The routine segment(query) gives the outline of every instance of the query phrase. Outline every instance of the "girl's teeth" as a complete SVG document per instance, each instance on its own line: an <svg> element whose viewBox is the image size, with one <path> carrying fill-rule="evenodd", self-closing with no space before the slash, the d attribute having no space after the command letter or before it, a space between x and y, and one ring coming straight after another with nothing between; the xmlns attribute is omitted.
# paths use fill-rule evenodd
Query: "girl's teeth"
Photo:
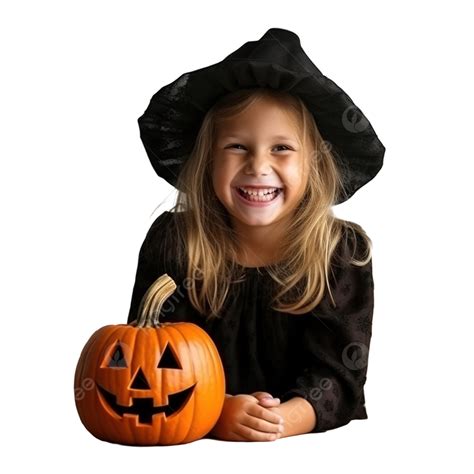
<svg viewBox="0 0 474 474"><path fill-rule="evenodd" d="M258 194L255 192L249 193L245 191L241 188L238 188L244 198L250 201L263 202L270 201L276 198L281 191L277 188L271 188L263 190L259 190Z"/></svg>
<svg viewBox="0 0 474 474"><path fill-rule="evenodd" d="M240 189L245 193L251 195L253 195L264 196L265 194L272 193L278 189L279 188L271 188L256 190L247 190L244 188L238 188Z"/></svg>

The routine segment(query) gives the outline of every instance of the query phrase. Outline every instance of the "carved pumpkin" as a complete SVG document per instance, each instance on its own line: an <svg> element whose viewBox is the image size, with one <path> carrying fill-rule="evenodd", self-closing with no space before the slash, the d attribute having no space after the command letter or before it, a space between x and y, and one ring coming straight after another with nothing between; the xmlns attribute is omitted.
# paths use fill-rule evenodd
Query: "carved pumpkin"
<svg viewBox="0 0 474 474"><path fill-rule="evenodd" d="M225 398L225 374L217 348L207 333L197 325L185 322L169 323L160 323L158 319L163 302L174 292L177 284L165 273L151 285L141 302L137 320L130 324L108 325L96 331L82 350L75 372L75 400L80 419L89 432L100 440L130 445L167 445L191 442L205 436L213 427L219 418Z"/></svg>

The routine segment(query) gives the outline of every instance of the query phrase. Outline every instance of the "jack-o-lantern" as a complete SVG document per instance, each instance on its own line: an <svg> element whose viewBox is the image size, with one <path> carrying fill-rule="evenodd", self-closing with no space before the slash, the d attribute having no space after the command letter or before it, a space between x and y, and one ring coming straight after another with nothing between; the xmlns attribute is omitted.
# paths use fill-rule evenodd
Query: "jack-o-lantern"
<svg viewBox="0 0 474 474"><path fill-rule="evenodd" d="M129 445L166 445L186 443L202 438L211 430L219 418L225 398L225 374L217 348L207 333L197 325L185 322L161 323L158 319L163 302L176 290L176 283L165 273L152 284L141 301L137 320L130 324L108 325L96 331L82 350L75 372L75 400L80 419L89 432L100 440Z"/></svg>

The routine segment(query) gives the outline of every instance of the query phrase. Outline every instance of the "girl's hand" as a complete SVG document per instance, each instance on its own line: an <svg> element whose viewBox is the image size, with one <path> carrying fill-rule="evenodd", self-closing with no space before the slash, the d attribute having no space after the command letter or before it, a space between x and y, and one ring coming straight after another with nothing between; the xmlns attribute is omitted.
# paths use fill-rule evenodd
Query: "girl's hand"
<svg viewBox="0 0 474 474"><path fill-rule="evenodd" d="M280 424L281 430L278 434L278 439L285 436L284 426L285 428L285 420L282 411L280 407L280 398L274 398L270 393L258 391L250 394L259 400L260 405L264 406L274 413L280 416Z"/></svg>
<svg viewBox="0 0 474 474"><path fill-rule="evenodd" d="M261 400L266 406L261 405L258 398L253 395L241 394L225 398L224 405L219 420L209 434L223 440L244 441L270 441L278 439L283 430L283 426L280 422L281 416L277 413L272 411L269 407L276 407L280 404L279 399ZM254 392L260 394L265 392Z"/></svg>
<svg viewBox="0 0 474 474"><path fill-rule="evenodd" d="M255 397L259 402L262 406L269 407L274 407L279 406L280 402L279 398L273 398L273 397L270 393L266 392L256 391L258 392L253 392L251 395Z"/></svg>

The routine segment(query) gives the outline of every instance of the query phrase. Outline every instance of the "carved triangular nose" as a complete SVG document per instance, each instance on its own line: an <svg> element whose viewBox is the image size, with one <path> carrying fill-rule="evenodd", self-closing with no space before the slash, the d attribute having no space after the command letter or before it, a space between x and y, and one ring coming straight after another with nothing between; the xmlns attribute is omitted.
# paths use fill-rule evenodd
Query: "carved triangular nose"
<svg viewBox="0 0 474 474"><path fill-rule="evenodd" d="M133 389L146 389L146 390L150 389L150 387L143 372L141 368L140 367L131 385L132 390Z"/></svg>

